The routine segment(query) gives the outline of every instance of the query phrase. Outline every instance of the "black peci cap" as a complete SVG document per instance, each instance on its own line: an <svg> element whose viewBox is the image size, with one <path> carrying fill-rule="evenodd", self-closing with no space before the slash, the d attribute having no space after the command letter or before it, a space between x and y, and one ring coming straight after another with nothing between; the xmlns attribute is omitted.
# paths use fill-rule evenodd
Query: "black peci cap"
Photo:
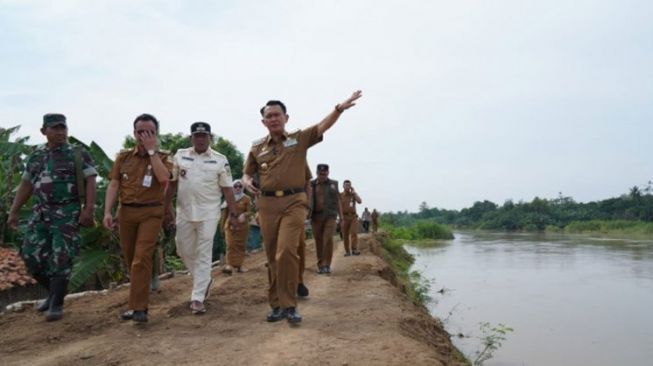
<svg viewBox="0 0 653 366"><path fill-rule="evenodd" d="M209 124L205 122L196 122L191 125L191 134L202 133L211 134L211 129Z"/></svg>
<svg viewBox="0 0 653 366"><path fill-rule="evenodd" d="M329 165L327 164L318 164L317 167L317 171L328 171L329 169Z"/></svg>

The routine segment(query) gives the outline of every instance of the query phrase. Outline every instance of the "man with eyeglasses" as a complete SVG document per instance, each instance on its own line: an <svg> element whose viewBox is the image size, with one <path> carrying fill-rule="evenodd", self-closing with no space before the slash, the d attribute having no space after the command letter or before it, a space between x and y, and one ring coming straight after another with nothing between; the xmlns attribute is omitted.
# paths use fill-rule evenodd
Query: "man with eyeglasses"
<svg viewBox="0 0 653 366"><path fill-rule="evenodd" d="M306 178L305 174L307 149L323 140L322 136L338 119L343 112L355 105L355 101L362 96L361 91L356 91L348 98L338 105L320 122L306 129L289 133L284 129L289 117L282 102L273 100L269 101L261 108L262 122L268 131L268 135L254 142L246 160L243 179L244 186L251 192L260 196L257 201L259 216L268 264L269 284L268 298L272 311L267 317L268 322L275 322L286 318L289 323L300 323L302 319L297 309L297 298L299 257L297 252L301 233L304 228L304 221L307 215L308 203L305 191ZM257 174L260 186L255 186L253 178Z"/></svg>
<svg viewBox="0 0 653 366"><path fill-rule="evenodd" d="M121 151L116 158L110 174L110 182L106 192L103 225L109 230L113 230L114 221L112 211L117 197L120 203L118 210L118 227L121 246L130 276L129 309L120 316L125 320L132 320L138 323L148 322L148 310L150 286L152 273L152 258L162 225L164 214L164 194L171 175L172 163L168 153L158 150L158 135L159 122L152 114L141 114L133 122L134 134L137 144L134 148Z"/></svg>
<svg viewBox="0 0 653 366"><path fill-rule="evenodd" d="M194 314L202 314L206 312L204 301L208 296L213 281L211 277L211 261L213 240L220 217L220 205L223 194L229 209L229 224L232 230L238 230L240 225L237 219L238 215L234 198L230 166L225 156L210 148L212 138L210 125L205 122L196 122L191 125L191 140L192 147L178 150L174 156L171 185L166 196L166 216L169 221L171 216L173 195L177 194L176 217L176 241L177 251L193 278L193 286L191 294L190 310Z"/></svg>

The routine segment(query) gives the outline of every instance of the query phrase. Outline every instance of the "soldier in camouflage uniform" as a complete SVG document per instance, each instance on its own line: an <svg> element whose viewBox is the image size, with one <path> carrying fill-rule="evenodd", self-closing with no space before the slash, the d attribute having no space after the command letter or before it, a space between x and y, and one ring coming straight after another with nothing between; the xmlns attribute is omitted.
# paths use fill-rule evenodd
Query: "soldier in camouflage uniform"
<svg viewBox="0 0 653 366"><path fill-rule="evenodd" d="M49 297L39 306L38 311L46 311L46 321L60 320L63 315L63 300L65 296L74 258L78 254L81 240L80 233L80 226L92 226L95 197L95 178L97 174L90 156L87 151L79 147L74 147L67 142L67 127L65 115L60 114L46 114L43 119L42 133L47 137L47 143L36 147L34 151L27 159L26 168L10 211L8 224L16 230L18 221L18 211L33 193L34 204L20 252L32 276L49 291ZM78 165L83 175L85 199L82 210L77 177Z"/></svg>

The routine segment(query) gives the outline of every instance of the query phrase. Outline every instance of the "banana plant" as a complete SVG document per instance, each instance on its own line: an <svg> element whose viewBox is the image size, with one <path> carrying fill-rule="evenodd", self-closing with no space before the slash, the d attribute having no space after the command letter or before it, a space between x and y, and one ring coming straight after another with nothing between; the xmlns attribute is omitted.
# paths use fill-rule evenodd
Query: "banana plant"
<svg viewBox="0 0 653 366"><path fill-rule="evenodd" d="M105 229L101 224L104 211L104 200L107 187L110 180L109 176L113 162L99 145L93 142L88 145L72 136L68 138L71 144L83 146L89 153L94 161L96 170L98 171L96 200L94 214L96 225L81 230L82 241L79 255L76 258L69 284L71 292L76 290L95 276L95 280L100 283L103 288L109 287L109 282L121 282L125 277L125 269L121 261L119 239L115 233Z"/></svg>
<svg viewBox="0 0 653 366"><path fill-rule="evenodd" d="M33 147L27 144L29 137L20 137L10 142L11 136L20 130L20 126L16 126L9 128L4 128L0 127L0 244L10 243L16 247L21 238L19 233L8 229L7 224L8 214L15 194L15 190L20 182L22 172L24 168L23 158L31 152ZM21 211L21 218L25 218L30 214L29 205L24 205Z"/></svg>

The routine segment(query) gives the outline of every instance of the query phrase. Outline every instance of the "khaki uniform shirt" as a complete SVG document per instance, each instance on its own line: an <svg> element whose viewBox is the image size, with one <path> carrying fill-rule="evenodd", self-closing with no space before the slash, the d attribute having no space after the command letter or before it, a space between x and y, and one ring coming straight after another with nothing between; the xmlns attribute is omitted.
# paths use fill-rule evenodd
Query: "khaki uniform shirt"
<svg viewBox="0 0 653 366"><path fill-rule="evenodd" d="M357 215L356 210L356 202L354 194L346 191L340 192L340 201L343 213L346 218L352 218Z"/></svg>
<svg viewBox="0 0 653 366"><path fill-rule="evenodd" d="M137 147L130 149L121 151L116 158L110 176L110 180L117 180L120 182L119 195L119 199L122 204L147 203L164 203L164 188L159 182L154 174L150 161L150 157L146 153L143 157L138 152ZM168 153L164 152L156 152L169 172L172 170L172 163ZM144 186L144 177L147 175L152 176L151 183L149 187Z"/></svg>
<svg viewBox="0 0 653 366"><path fill-rule="evenodd" d="M196 153L193 147L178 150L173 159L174 163L172 174L172 179L178 181L176 217L189 221L202 221L219 218L222 193L221 187L232 187L232 177L230 167L226 157L210 148L205 152L201 154Z"/></svg>
<svg viewBox="0 0 653 366"><path fill-rule="evenodd" d="M322 141L322 136L318 135L318 129L316 124L306 129L284 134L280 140L275 142L270 135L254 142L246 161L243 173L253 176L258 174L260 190L271 191L304 188L306 183L306 171L307 167L306 154L308 148Z"/></svg>

